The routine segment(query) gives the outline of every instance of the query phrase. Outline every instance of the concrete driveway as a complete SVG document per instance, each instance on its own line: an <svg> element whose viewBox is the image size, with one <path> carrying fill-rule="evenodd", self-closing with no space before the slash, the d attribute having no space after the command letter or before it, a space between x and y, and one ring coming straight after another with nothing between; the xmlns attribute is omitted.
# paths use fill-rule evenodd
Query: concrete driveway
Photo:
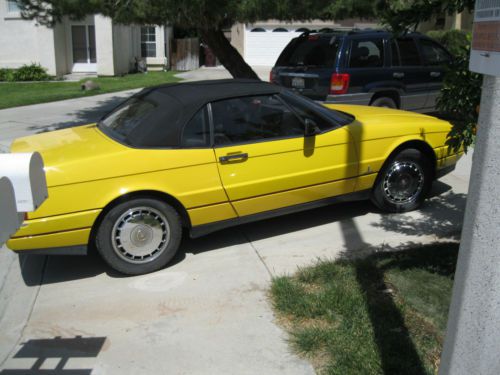
<svg viewBox="0 0 500 375"><path fill-rule="evenodd" d="M0 367L7 374L10 370L37 369L80 370L79 374L314 374L310 364L291 353L283 330L277 326L266 295L273 275L295 272L298 267L310 264L320 258L334 258L342 255L355 256L376 250L388 250L418 244L459 239L471 161L471 154L461 160L456 171L434 184L432 197L419 212L394 215L381 214L368 202L341 204L228 229L196 240L187 239L172 265L161 271L146 276L124 277L110 270L97 256L69 257L17 256L3 247L0 251ZM0 142L6 147L17 136L94 121L104 112L131 93L126 92L0 111Z"/></svg>

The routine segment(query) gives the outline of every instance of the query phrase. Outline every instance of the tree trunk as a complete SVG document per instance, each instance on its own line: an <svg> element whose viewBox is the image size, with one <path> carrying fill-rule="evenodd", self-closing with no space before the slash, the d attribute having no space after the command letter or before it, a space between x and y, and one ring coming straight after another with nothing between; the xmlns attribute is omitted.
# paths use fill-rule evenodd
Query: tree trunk
<svg viewBox="0 0 500 375"><path fill-rule="evenodd" d="M235 78L243 78L260 80L256 73L253 70L244 60L237 50L233 47L220 29L211 28L209 29L204 29L200 30L203 41L207 44L222 64L230 73Z"/></svg>

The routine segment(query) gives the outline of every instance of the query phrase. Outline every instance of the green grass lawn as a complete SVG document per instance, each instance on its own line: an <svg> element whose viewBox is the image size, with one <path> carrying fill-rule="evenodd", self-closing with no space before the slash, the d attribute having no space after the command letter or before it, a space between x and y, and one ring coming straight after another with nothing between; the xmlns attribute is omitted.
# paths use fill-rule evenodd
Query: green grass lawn
<svg viewBox="0 0 500 375"><path fill-rule="evenodd" d="M126 75L122 77L106 77L90 78L100 85L100 89L91 91L81 91L81 82L39 82L27 83L16 82L0 83L0 109L32 104L41 103L101 94L131 89L151 86L160 84L180 81L180 79L173 76L178 72L149 72L146 74L139 73Z"/></svg>
<svg viewBox="0 0 500 375"><path fill-rule="evenodd" d="M289 333L290 342L295 351L311 360L319 374L432 374L437 373L446 324L458 248L456 242L425 246L392 253L379 253L362 260L327 262L323 261L311 267L299 270L296 275L276 278L272 284L271 297L280 322Z"/></svg>

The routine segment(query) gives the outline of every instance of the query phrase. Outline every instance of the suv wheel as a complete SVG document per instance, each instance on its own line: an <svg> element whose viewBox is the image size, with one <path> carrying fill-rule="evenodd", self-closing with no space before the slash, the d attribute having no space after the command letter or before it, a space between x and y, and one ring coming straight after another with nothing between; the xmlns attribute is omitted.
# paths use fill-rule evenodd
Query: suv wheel
<svg viewBox="0 0 500 375"><path fill-rule="evenodd" d="M397 106L393 99L388 97L380 97L376 99L369 105L379 107L391 108L395 109L398 107Z"/></svg>

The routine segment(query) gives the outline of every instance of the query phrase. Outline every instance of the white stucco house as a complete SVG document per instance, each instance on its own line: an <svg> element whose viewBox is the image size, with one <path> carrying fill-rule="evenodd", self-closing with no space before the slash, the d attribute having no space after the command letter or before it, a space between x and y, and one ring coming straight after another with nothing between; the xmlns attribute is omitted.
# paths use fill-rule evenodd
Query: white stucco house
<svg viewBox="0 0 500 375"><path fill-rule="evenodd" d="M148 65L153 66L164 66L168 52L165 47L166 42L172 33L171 28L156 26L129 26L114 24L110 18L99 15L90 16L80 21L73 21L67 18L51 28L38 24L35 20L31 21L22 18L16 2L9 0L0 0L0 67L9 68L16 68L25 64L39 63L48 70L49 75L60 76L70 73L96 73L100 75L117 75L127 73L134 68L136 58L145 58Z"/></svg>

